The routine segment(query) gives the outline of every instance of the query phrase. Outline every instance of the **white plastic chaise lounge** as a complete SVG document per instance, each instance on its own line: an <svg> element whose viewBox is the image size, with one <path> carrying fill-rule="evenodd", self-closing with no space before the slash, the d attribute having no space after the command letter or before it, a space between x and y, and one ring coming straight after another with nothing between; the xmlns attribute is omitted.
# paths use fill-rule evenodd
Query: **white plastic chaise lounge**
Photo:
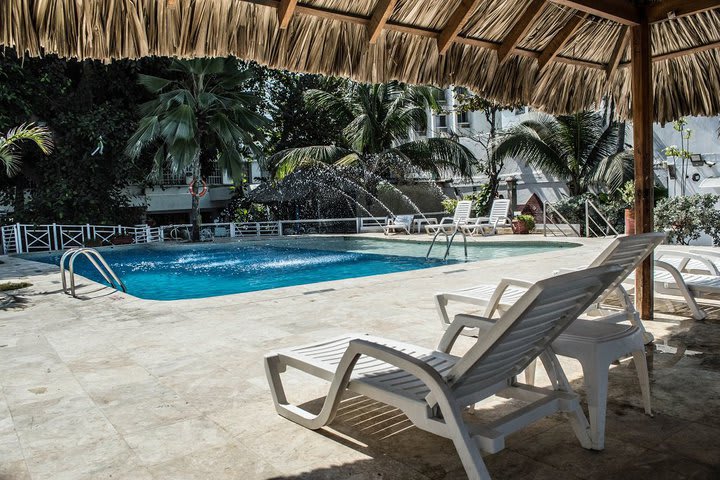
<svg viewBox="0 0 720 480"><path fill-rule="evenodd" d="M604 447L604 430L609 366L615 361L630 354L634 357L646 414L651 414L650 388L644 346L653 339L645 330L630 297L622 286L622 282L631 275L637 267L665 238L665 233L649 233L616 238L589 266L613 265L621 269L619 275L602 294L589 310L553 343L552 347L556 354L577 359L582 366L593 435L593 448L601 451ZM449 301L462 303L483 308L483 317L489 318L510 308L524 293L531 283L520 280L505 279L496 285L479 285L459 291L437 294L435 298L437 309L444 329L450 324L447 308ZM525 373L527 383L533 383L535 374L534 363ZM609 306L603 302L612 297L620 302L621 307ZM460 314L454 318L474 318L474 314Z"/></svg>
<svg viewBox="0 0 720 480"><path fill-rule="evenodd" d="M430 234L435 233L436 237L440 232L444 232L447 235L451 235L458 231L462 226L466 225L472 212L472 201L466 200L458 201L453 217L444 217L439 224L429 224L425 226L426 233Z"/></svg>
<svg viewBox="0 0 720 480"><path fill-rule="evenodd" d="M470 236L478 235L487 236L494 235L497 231L497 227L510 225L510 219L509 215L510 209L510 200L506 199L494 199L490 213L488 217L478 217L475 222L470 222L462 227L463 231Z"/></svg>
<svg viewBox="0 0 720 480"><path fill-rule="evenodd" d="M400 409L419 428L452 440L469 478L475 480L491 479L480 452L494 453L503 449L505 437L530 423L557 412L567 412L573 429L583 448L592 448L589 425L561 367L548 345L617 278L618 268L609 266L574 272L539 281L496 321L481 318L457 320L450 325L435 350L362 334L351 334L314 344L274 352L265 357L265 368L276 410L282 416L310 429L319 429L333 421L343 394L347 390ZM328 394L318 415L288 403L280 375L289 366L330 382ZM530 404L504 417L481 425L464 423L462 410L496 394L504 397L521 399ZM552 377L554 389L530 386L519 383L517 377L537 356L541 359ZM451 355L451 350L460 333L467 327L488 327L487 333L462 356Z"/></svg>
<svg viewBox="0 0 720 480"><path fill-rule="evenodd" d="M399 215L390 220L388 224L383 226L384 234L387 235L391 232L396 232L398 231L403 232L409 235L411 233L414 217L413 213L408 215Z"/></svg>
<svg viewBox="0 0 720 480"><path fill-rule="evenodd" d="M705 311L701 309L699 303L709 303L717 306L720 299L720 277L715 273L719 271L712 257L697 251L691 253L663 250L654 263L654 289L656 293L685 301L695 320L704 320L707 315ZM628 290L632 291L634 287L634 276L632 275L627 278ZM704 271L707 273L692 273L680 270Z"/></svg>

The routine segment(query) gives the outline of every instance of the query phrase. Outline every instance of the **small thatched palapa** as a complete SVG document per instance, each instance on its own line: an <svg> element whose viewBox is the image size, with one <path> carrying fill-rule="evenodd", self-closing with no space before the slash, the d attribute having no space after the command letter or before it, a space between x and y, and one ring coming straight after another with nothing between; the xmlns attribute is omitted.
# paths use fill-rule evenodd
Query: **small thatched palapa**
<svg viewBox="0 0 720 480"><path fill-rule="evenodd" d="M613 96L622 116L630 115L629 27L645 14L652 24L652 53L654 58L655 118L664 122L682 115L714 115L720 113L720 10L720 2L701 0L666 0L655 2L564 0L294 0L5 0L0 3L0 43L31 55L54 53L67 57L107 60L155 55L186 57L232 55L277 68L345 76L364 82L399 80L412 83L457 84L500 102L526 104L553 113L563 113L596 106L604 95Z"/></svg>

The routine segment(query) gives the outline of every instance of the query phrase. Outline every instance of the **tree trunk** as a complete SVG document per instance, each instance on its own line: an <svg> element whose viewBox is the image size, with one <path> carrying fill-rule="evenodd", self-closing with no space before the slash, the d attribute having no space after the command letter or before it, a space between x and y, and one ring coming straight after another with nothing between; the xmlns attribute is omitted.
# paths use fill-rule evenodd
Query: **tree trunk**
<svg viewBox="0 0 720 480"><path fill-rule="evenodd" d="M201 178L197 173L193 175L193 180L191 212L192 235L191 242L200 242L200 235L201 221L199 209L200 197L198 196L201 186Z"/></svg>

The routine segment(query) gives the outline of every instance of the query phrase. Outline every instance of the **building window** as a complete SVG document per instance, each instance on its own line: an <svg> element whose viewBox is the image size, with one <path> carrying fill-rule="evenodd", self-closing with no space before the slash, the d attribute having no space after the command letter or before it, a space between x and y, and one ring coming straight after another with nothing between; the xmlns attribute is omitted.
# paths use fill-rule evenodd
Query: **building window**
<svg viewBox="0 0 720 480"><path fill-rule="evenodd" d="M470 126L469 116L468 112L461 112L457 113L457 125L460 127L469 128Z"/></svg>
<svg viewBox="0 0 720 480"><path fill-rule="evenodd" d="M434 129L438 132L442 132L447 133L448 129L447 114L441 114L434 116Z"/></svg>

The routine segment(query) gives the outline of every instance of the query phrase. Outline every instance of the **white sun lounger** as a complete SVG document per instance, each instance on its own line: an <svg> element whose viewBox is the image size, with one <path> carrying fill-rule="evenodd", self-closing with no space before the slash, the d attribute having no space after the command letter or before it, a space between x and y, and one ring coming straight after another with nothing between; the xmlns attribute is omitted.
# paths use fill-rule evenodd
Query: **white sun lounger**
<svg viewBox="0 0 720 480"><path fill-rule="evenodd" d="M490 213L488 217L479 217L474 222L470 222L461 227L465 233L471 236L479 234L485 236L494 235L497 231L498 226L506 225L510 225L510 219L509 215L510 207L510 200L504 199L494 199Z"/></svg>
<svg viewBox="0 0 720 480"><path fill-rule="evenodd" d="M591 266L612 265L620 269L617 277L601 295L591 309L553 342L552 347L556 354L577 359L581 364L588 392L587 396L592 434L593 448L599 450L604 449L604 432L608 378L608 370L613 361L631 354L634 358L646 413L651 414L650 388L644 346L652 337L646 333L632 302L621 284L666 236L662 232L616 238L595 260ZM519 280L503 280L497 285L481 285L463 290L435 295L436 305L443 327L447 328L449 321L447 306L449 301L460 302L484 308L483 317L492 318L495 313L507 310L521 297L530 284ZM602 303L614 294L620 302L621 308L607 306ZM526 372L526 381L533 384L535 372L534 362ZM471 318L475 315L461 315L454 317ZM618 322L629 321L629 325Z"/></svg>
<svg viewBox="0 0 720 480"><path fill-rule="evenodd" d="M384 234L388 235L391 231L394 232L398 231L403 232L409 235L411 232L414 217L411 213L410 215L398 215L386 225L383 226Z"/></svg>
<svg viewBox="0 0 720 480"><path fill-rule="evenodd" d="M618 267L600 267L553 277L537 282L509 309L496 321L482 318L459 320L450 325L436 350L360 334L351 334L315 344L278 351L265 356L265 368L276 410L280 415L308 428L318 429L332 422L343 394L347 390L398 408L419 428L452 440L469 478L475 480L491 479L480 452L494 453L503 449L506 436L539 419L557 412L567 412L575 434L584 448L592 448L588 423L561 367L548 345L617 278ZM314 414L288 402L279 374L292 367L331 382L320 413ZM481 425L467 425L462 418L463 409L493 395L519 399L529 404L504 417ZM553 389L519 384L516 376L539 355L553 380ZM487 333L462 356L449 354L457 338L466 327L488 327Z"/></svg>
<svg viewBox="0 0 720 480"><path fill-rule="evenodd" d="M453 217L444 217L439 224L429 224L425 226L425 229L428 234L436 233L436 237L439 232L443 232L448 235L454 234L456 232L467 223L472 211L472 201L465 200L458 202Z"/></svg>
<svg viewBox="0 0 720 480"><path fill-rule="evenodd" d="M717 306L720 299L720 276L708 274L701 274L681 272L677 266L667 262L671 258L666 255L660 260L656 260L654 264L654 289L656 293L684 300L690 310L694 320L704 320L708 314L700 308L699 302L712 304ZM632 275L627 278L628 290L634 289L634 276Z"/></svg>

